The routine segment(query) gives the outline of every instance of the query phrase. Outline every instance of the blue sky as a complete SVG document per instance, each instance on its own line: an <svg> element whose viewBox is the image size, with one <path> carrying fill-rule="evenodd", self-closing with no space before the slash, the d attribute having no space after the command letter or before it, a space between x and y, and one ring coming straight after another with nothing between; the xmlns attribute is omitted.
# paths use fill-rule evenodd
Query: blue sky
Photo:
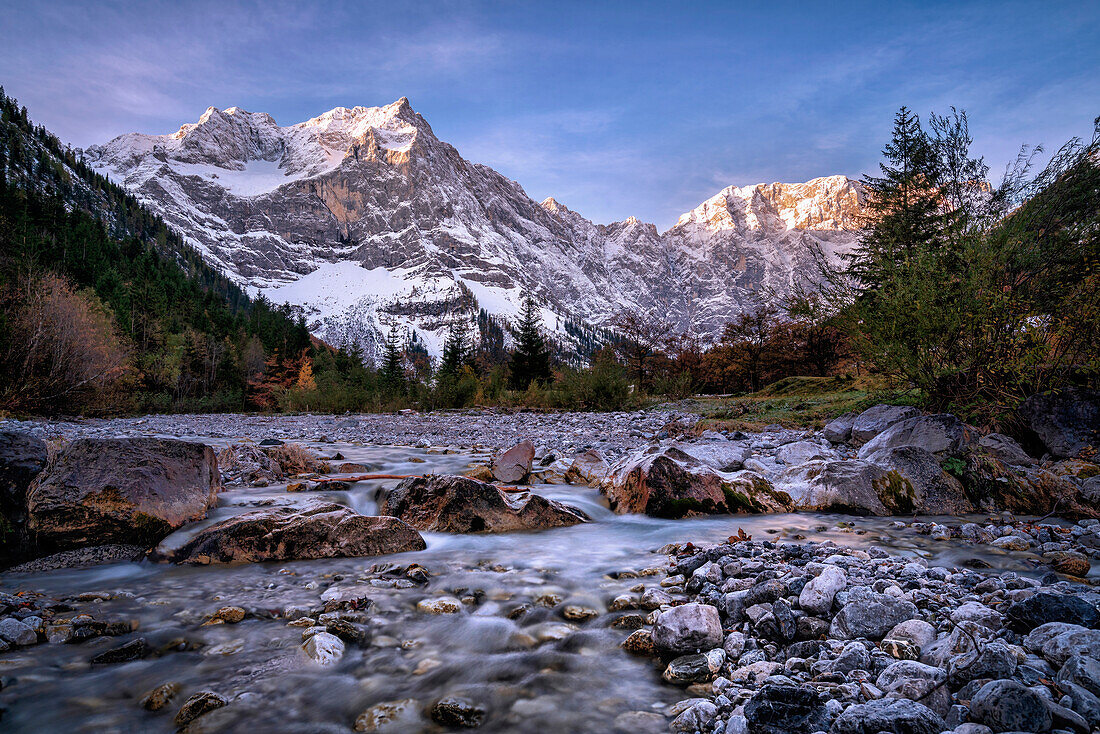
<svg viewBox="0 0 1100 734"><path fill-rule="evenodd" d="M597 222L635 216L663 227L728 184L803 180L838 173L856 176L875 168L896 108L904 103L923 115L955 106L968 110L976 147L999 173L1023 142L1055 147L1074 135L1087 137L1100 110L1100 2L786 2L656 3L645 2L515 3L451 2L323 3L145 2L135 3L0 1L0 84L29 107L31 116L74 145L85 146L132 130L164 134L194 120L210 105L269 112L283 125L307 119L335 106L381 105L406 95L440 138L455 145L466 158L487 164L521 183L536 200L551 195Z"/></svg>

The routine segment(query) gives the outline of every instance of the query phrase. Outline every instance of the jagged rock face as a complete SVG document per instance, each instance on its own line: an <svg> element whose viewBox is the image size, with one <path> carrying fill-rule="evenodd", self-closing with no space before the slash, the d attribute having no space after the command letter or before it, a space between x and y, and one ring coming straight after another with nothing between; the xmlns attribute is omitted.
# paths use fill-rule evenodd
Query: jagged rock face
<svg viewBox="0 0 1100 734"><path fill-rule="evenodd" d="M687 214L667 233L634 219L598 226L552 199L536 204L517 184L485 166L465 161L455 148L437 139L426 121L403 98L383 108L338 108L300 124L280 128L268 114L210 108L199 120L170 135L128 134L85 152L90 164L125 185L184 235L212 263L273 299L303 306L315 332L338 343L351 338L371 347L391 323L418 329L430 351L438 353L442 334L454 313L474 314L478 306L507 319L517 312L522 289L531 287L545 303L546 326L564 336L555 315L604 326L622 309L656 311L680 326L711 334L763 292L782 292L800 277L813 276L813 248L832 254L853 244L864 197L859 184L838 175L805 183L730 187Z"/></svg>

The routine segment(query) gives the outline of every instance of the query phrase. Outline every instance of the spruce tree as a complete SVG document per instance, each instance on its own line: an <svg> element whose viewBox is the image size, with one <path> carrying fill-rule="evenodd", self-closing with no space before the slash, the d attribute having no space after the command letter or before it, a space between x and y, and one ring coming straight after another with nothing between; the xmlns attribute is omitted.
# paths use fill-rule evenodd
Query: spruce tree
<svg viewBox="0 0 1100 734"><path fill-rule="evenodd" d="M457 376L464 366L472 365L472 347L469 340L467 324L461 320L457 320L452 325L445 340L439 369L437 374L440 379L453 378Z"/></svg>
<svg viewBox="0 0 1100 734"><path fill-rule="evenodd" d="M551 377L550 360L550 349L541 330L541 311L532 294L528 291L524 297L520 319L515 330L516 347L511 356L510 365L510 387L516 390L526 390L532 382L539 383L546 383Z"/></svg>
<svg viewBox="0 0 1100 734"><path fill-rule="evenodd" d="M400 394L404 392L405 383L404 360L404 350L402 346L398 328L395 324L389 332L383 347L382 363L380 371L381 384L387 392Z"/></svg>

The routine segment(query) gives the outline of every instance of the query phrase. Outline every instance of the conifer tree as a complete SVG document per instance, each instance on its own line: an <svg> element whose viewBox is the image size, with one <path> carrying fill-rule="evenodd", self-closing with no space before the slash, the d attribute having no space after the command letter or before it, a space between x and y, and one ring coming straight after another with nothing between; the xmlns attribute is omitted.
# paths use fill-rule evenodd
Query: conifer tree
<svg viewBox="0 0 1100 734"><path fill-rule="evenodd" d="M469 332L466 322L457 319L452 325L445 340L438 375L442 379L456 377L464 367L473 363L473 350L469 338Z"/></svg>
<svg viewBox="0 0 1100 734"><path fill-rule="evenodd" d="M541 329L541 311L532 294L528 291L524 297L520 319L515 331L516 347L511 356L510 365L510 387L517 390L526 390L532 382L539 383L547 382L551 375L549 347Z"/></svg>
<svg viewBox="0 0 1100 734"><path fill-rule="evenodd" d="M382 363L379 375L384 388L391 393L403 393L405 386L404 353L398 328L395 324L389 332L383 347Z"/></svg>

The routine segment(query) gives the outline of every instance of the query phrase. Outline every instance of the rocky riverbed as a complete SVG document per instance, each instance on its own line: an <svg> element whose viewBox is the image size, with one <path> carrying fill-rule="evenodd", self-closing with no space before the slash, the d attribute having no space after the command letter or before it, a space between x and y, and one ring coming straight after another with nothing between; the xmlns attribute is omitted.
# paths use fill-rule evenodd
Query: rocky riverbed
<svg viewBox="0 0 1100 734"><path fill-rule="evenodd" d="M1092 562L1100 553L1093 452L1078 421L1047 421L1019 439L980 432L950 416L881 405L814 431L773 428L756 434L699 430L693 416L664 410L635 414L517 414L501 412L384 416L190 416L75 422L7 422L0 426L0 503L10 569L0 577L0 723L6 731L445 731L449 729L729 733L1090 731L1100 725L1095 672L1100 622Z"/></svg>

